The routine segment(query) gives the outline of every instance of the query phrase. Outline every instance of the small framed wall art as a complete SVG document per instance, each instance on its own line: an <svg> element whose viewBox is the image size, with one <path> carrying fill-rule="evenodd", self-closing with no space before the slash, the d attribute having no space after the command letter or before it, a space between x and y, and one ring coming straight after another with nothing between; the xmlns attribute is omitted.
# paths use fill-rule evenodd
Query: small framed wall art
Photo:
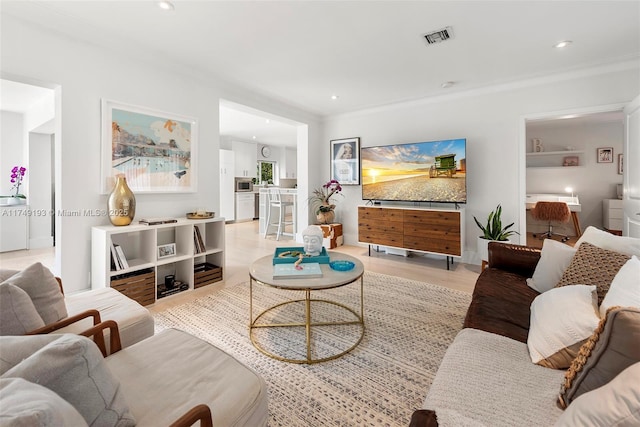
<svg viewBox="0 0 640 427"><path fill-rule="evenodd" d="M617 171L618 174L622 175L623 173L623 154L618 154Z"/></svg>
<svg viewBox="0 0 640 427"><path fill-rule="evenodd" d="M342 185L360 185L360 138L356 137L344 139L331 140L330 150L331 156L330 165L331 169L330 173L331 179L336 180Z"/></svg>
<svg viewBox="0 0 640 427"><path fill-rule="evenodd" d="M602 148L597 148L597 163L613 163L613 147L600 147Z"/></svg>
<svg viewBox="0 0 640 427"><path fill-rule="evenodd" d="M166 244L158 246L158 250L157 257L159 259L170 257L176 255L176 244L174 243L169 243L171 244Z"/></svg>
<svg viewBox="0 0 640 427"><path fill-rule="evenodd" d="M135 193L195 192L197 188L197 146L198 124L196 119L103 99L102 104L102 139L101 190L103 194L109 193L115 182L114 177L119 174L124 174L131 190Z"/></svg>

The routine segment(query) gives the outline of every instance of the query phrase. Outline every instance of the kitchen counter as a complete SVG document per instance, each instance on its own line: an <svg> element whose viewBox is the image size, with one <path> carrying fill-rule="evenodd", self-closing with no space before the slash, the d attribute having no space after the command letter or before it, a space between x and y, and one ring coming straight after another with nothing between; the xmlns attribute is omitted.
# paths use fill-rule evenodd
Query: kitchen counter
<svg viewBox="0 0 640 427"><path fill-rule="evenodd" d="M293 201L293 228L292 232L285 232L284 235L295 237L297 230L297 222L296 218L297 214L297 189L293 188L265 187L257 187L259 195L259 233L264 235L268 211L267 212L268 204L268 192L272 189L279 189L281 196L284 201ZM278 213L276 208L272 213L272 222L274 222L274 218Z"/></svg>

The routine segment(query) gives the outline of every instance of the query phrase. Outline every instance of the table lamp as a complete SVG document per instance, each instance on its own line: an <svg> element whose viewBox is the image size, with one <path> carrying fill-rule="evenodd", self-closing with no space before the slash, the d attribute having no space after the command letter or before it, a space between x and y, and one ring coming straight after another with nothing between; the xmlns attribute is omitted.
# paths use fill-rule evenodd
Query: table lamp
<svg viewBox="0 0 640 427"><path fill-rule="evenodd" d="M571 197L574 198L573 188L571 187L566 187L564 192L571 193Z"/></svg>

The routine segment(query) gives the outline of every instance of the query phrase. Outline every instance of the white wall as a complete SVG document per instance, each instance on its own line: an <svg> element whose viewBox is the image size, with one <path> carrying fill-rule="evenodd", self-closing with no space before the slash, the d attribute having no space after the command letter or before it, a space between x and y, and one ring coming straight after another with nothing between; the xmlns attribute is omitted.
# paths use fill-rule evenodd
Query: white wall
<svg viewBox="0 0 640 427"><path fill-rule="evenodd" d="M28 201L32 214L29 218L29 249L48 247L53 246L53 239L51 231L51 218L49 214L42 214L45 212L49 212L51 208L52 162L52 136L50 135L35 133L29 133L29 177L30 189Z"/></svg>
<svg viewBox="0 0 640 427"><path fill-rule="evenodd" d="M527 128L527 143L533 137L542 139L546 151L561 151L563 147L570 146L582 151L580 167L538 168L527 168L527 193L563 193L566 187L573 188L581 203L580 222L583 229L591 225L599 228L603 228L602 215L602 200L616 198L616 184L622 183L622 175L617 174L617 156L622 153L624 128L622 122L608 122L576 123L561 120L542 126L533 126ZM614 155L614 163L596 163L597 147L613 147ZM546 230L546 226L540 224L527 215L527 230L537 232ZM558 232L575 235L572 224L555 228Z"/></svg>
<svg viewBox="0 0 640 427"><path fill-rule="evenodd" d="M108 195L100 194L100 131L101 125L100 100L104 98L197 118L199 122L199 150L198 189L197 193L163 194L138 194L136 216L170 216L181 217L199 207L219 212L218 168L219 162L219 99L223 98L304 123L310 123L310 143L317 141L319 132L316 117L283 104L217 81L204 83L199 79L162 69L162 63L148 64L122 56L117 52L85 43L43 30L16 18L2 14L1 18L2 36L1 56L2 78L11 78L30 83L38 81L45 85L60 86L60 142L57 146L56 180L61 191L56 194L57 212L90 209L105 209ZM67 291L71 292L88 288L90 279L90 239L92 226L108 224L108 219L102 217L62 216L57 219L57 265Z"/></svg>
<svg viewBox="0 0 640 427"><path fill-rule="evenodd" d="M12 194L16 191L11 189L13 184L10 182L11 170L14 166L25 166L24 151L24 137L25 133L24 128L24 114L5 111L0 111L0 195L8 195ZM25 187L21 186L20 193L24 194Z"/></svg>
<svg viewBox="0 0 640 427"><path fill-rule="evenodd" d="M362 146L370 146L455 138L467 138L467 187L465 261L480 262L475 253L476 241L479 231L473 220L474 215L482 219L500 203L503 208L503 223L516 222L515 229L521 229L520 214L524 214L524 194L520 194L524 177L524 141L520 141L520 130L526 115L588 106L605 105L630 101L640 90L640 74L637 68L609 72L605 74L575 76L561 81L536 81L535 85L525 86L525 82L493 92L486 91L408 103L388 108L379 108L332 118L326 122L323 138L327 142L332 139L360 136ZM336 208L339 218L344 224L345 243L353 244L357 243L357 205L362 203L360 186L351 186L342 191L346 196ZM325 180L329 175L329 157L326 150L317 153L320 165L319 174Z"/></svg>

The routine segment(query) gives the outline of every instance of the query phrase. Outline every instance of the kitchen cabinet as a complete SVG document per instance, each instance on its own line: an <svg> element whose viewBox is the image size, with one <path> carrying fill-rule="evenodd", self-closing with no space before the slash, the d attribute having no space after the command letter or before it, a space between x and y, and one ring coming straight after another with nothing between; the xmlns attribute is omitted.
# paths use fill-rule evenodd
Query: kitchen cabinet
<svg viewBox="0 0 640 427"><path fill-rule="evenodd" d="M289 179L293 179L297 178L297 150L290 148L285 148L281 150L280 163L280 178Z"/></svg>
<svg viewBox="0 0 640 427"><path fill-rule="evenodd" d="M0 215L2 218L0 224L0 252L4 252L25 249L29 249L29 220L31 211L29 205L5 205L0 208Z"/></svg>
<svg viewBox="0 0 640 427"><path fill-rule="evenodd" d="M252 178L257 177L257 144L238 141L232 141L232 146L235 157L235 177L248 177Z"/></svg>
<svg viewBox="0 0 640 427"><path fill-rule="evenodd" d="M236 193L235 214L235 218L236 222L241 221L246 221L253 220L255 211L255 194L252 192L242 192L240 193Z"/></svg>
<svg viewBox="0 0 640 427"><path fill-rule="evenodd" d="M235 196L235 153L230 150L224 150L219 150L220 154L220 209L219 216L224 217L226 221L233 221L235 218Z"/></svg>

